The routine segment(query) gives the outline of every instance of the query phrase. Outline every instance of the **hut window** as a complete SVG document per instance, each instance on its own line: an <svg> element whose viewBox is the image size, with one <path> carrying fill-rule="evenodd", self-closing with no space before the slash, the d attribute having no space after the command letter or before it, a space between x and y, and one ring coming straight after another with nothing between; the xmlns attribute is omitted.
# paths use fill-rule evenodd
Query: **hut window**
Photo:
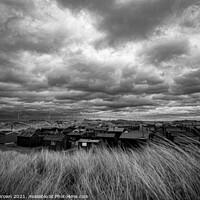
<svg viewBox="0 0 200 200"><path fill-rule="evenodd" d="M51 141L51 145L55 145L55 142L53 141Z"/></svg>
<svg viewBox="0 0 200 200"><path fill-rule="evenodd" d="M87 143L82 143L82 146L87 146Z"/></svg>

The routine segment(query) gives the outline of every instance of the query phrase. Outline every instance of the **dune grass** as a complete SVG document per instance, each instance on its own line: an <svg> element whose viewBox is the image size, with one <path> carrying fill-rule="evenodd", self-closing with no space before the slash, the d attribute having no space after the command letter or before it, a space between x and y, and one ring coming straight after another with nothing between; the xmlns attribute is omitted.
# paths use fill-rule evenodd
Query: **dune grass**
<svg viewBox="0 0 200 200"><path fill-rule="evenodd" d="M0 152L0 194L8 195L12 194L37 195L88 195L88 199L94 199L101 200L109 199L113 200L117 199L122 200L128 199L139 200L147 199L152 200L175 200L200 199L200 156L199 148L192 144L184 148L181 148L171 143L165 142L150 143L144 149L136 150L123 151L120 149L93 149L89 151L80 150L73 153L44 151L30 154L23 154L13 151Z"/></svg>

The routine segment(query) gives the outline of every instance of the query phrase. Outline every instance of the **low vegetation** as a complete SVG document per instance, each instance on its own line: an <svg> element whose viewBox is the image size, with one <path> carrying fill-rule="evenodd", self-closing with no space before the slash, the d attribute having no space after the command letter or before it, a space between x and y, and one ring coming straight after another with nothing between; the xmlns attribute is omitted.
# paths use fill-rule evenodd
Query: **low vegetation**
<svg viewBox="0 0 200 200"><path fill-rule="evenodd" d="M145 199L154 200L170 200L174 199L179 200L192 200L199 199L200 195L200 159L199 148L192 144L186 147L181 148L169 142L158 142L156 143L151 143L144 148L126 151L119 149L92 149L88 152L81 150L72 153L62 152L51 152L46 150L29 154L23 154L13 151L8 151L0 152L0 194L9 195L13 194L34 195L88 195L88 199L96 199L101 200L109 199L113 200L117 199L122 200L128 199L141 200Z"/></svg>

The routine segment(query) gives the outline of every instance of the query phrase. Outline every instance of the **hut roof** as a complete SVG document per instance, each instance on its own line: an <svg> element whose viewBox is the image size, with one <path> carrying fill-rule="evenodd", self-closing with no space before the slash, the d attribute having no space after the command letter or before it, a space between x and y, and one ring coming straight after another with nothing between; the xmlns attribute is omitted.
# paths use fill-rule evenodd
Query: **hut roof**
<svg viewBox="0 0 200 200"><path fill-rule="evenodd" d="M124 130L124 128L121 128L116 127L112 128L110 128L109 127L108 132L123 132Z"/></svg>
<svg viewBox="0 0 200 200"><path fill-rule="evenodd" d="M35 133L36 135L36 129L30 128L27 129L22 131L18 136L23 137L32 137Z"/></svg>
<svg viewBox="0 0 200 200"><path fill-rule="evenodd" d="M105 127L99 127L94 129L96 131L105 131L109 128Z"/></svg>
<svg viewBox="0 0 200 200"><path fill-rule="evenodd" d="M82 139L78 140L78 142L85 143L99 143L100 141L101 140L88 139Z"/></svg>
<svg viewBox="0 0 200 200"><path fill-rule="evenodd" d="M74 129L75 131L75 127L68 127L66 128L61 132L65 133L69 133L73 131Z"/></svg>
<svg viewBox="0 0 200 200"><path fill-rule="evenodd" d="M1 131L0 130L0 135L7 135L11 133L12 133L12 131L8 131L5 130Z"/></svg>
<svg viewBox="0 0 200 200"><path fill-rule="evenodd" d="M115 134L113 133L99 133L95 136L98 138L114 138L115 136Z"/></svg>
<svg viewBox="0 0 200 200"><path fill-rule="evenodd" d="M86 126L85 129L91 129L93 130L97 127L95 126Z"/></svg>
<svg viewBox="0 0 200 200"><path fill-rule="evenodd" d="M65 137L65 135L63 134L58 134L56 135L48 135L44 137L44 140L55 141L62 141Z"/></svg>
<svg viewBox="0 0 200 200"><path fill-rule="evenodd" d="M134 131L126 133L122 133L122 135L118 138L123 139L148 139L149 137L149 133L144 131L143 133L142 130L136 130L138 131Z"/></svg>
<svg viewBox="0 0 200 200"><path fill-rule="evenodd" d="M72 132L67 135L69 136L80 136L84 134L84 132Z"/></svg>

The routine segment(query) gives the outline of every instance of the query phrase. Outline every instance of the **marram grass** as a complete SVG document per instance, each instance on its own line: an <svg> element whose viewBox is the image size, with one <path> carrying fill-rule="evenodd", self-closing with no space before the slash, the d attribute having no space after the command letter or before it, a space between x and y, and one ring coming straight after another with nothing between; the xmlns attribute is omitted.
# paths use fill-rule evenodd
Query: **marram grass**
<svg viewBox="0 0 200 200"><path fill-rule="evenodd" d="M22 194L27 195L53 195L57 194L64 195L88 195L88 199L106 200L107 199L113 200L117 199L122 200L130 199L137 200L176 200L193 200L200 199L200 152L198 147L191 145L181 148L167 142L151 143L141 150L135 150L123 151L120 149L95 149L88 151L80 150L73 153L57 152L50 152L46 150L40 152L28 154L21 154L14 151L0 152L0 195L7 195Z"/></svg>

